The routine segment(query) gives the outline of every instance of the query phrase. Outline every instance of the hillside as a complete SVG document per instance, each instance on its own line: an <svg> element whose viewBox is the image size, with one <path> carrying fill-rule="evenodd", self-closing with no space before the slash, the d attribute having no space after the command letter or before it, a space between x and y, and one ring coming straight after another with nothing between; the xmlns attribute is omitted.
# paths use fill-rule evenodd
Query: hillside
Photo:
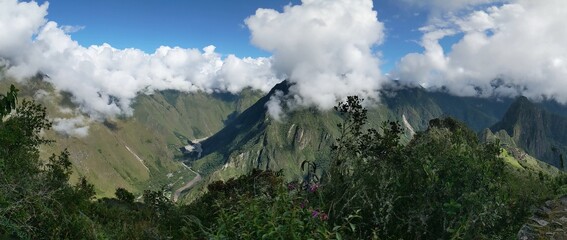
<svg viewBox="0 0 567 240"><path fill-rule="evenodd" d="M561 167L560 156L567 154L567 118L548 111L538 104L534 104L524 97L519 97L510 107L501 121L491 127L492 131L504 130L508 134L518 147L522 148L531 155L548 163L557 167Z"/></svg>
<svg viewBox="0 0 567 240"><path fill-rule="evenodd" d="M459 97L443 92L430 92L425 89L417 87L409 88L400 88L398 87L391 90L386 89L383 93L383 103L390 109L394 116L405 115L414 126L421 130L426 130L429 120L444 116L449 116L457 119L467 124L467 126L476 131L480 131L487 127L491 126L500 120L512 102L512 99L483 98L471 97Z"/></svg>
<svg viewBox="0 0 567 240"><path fill-rule="evenodd" d="M193 178L194 174L188 170L177 160L180 156L178 147L186 144L189 139L208 137L220 129L242 110L246 108L259 97L259 93L246 90L240 96L218 93L210 94L199 92L189 94L172 91L157 92L151 95L140 95L136 100L134 106L134 116L100 121L92 121L78 112L70 94L56 92L49 84L37 77L28 81L24 84L17 84L20 91L20 99L32 97L47 108L48 117L52 119L58 118L71 122L77 121L75 128L88 127L88 136L80 136L72 132L59 132L51 131L45 132L49 138L56 140L55 144L43 147L42 152L46 155L68 149L73 163L73 181L84 175L95 186L98 196L111 196L117 187L125 188L135 193L139 193L146 188L155 189L166 185L173 190ZM8 79L0 81L2 89L15 81Z"/></svg>
<svg viewBox="0 0 567 240"><path fill-rule="evenodd" d="M276 121L267 114L265 104L276 91L288 92L289 84L285 80L273 88L271 92L263 97L224 128L201 143L203 150L201 158L186 156L187 162L208 178L204 183L216 180L223 180L249 173L253 168L278 170L283 169L287 179L297 179L302 175L300 164L305 161L316 163L320 172L327 168L330 158L330 148L338 135L337 124L341 122L341 117L333 111L321 111L311 108L288 111L283 121ZM429 120L445 116L455 117L477 132L499 122L513 100L470 98L458 97L439 92L428 92L421 88L391 88L383 91L381 103L368 107L368 127L379 129L384 121L391 120L400 122L405 130L401 140L406 143L412 138L412 131L417 132L425 130L429 125Z"/></svg>
<svg viewBox="0 0 567 240"><path fill-rule="evenodd" d="M0 170L3 174L0 198L9 211L19 213L2 215L0 236L50 236L79 238L86 235L92 238L157 238L162 237L187 239L214 238L256 239L265 236L278 236L327 239L339 236L353 239L365 236L430 239L474 238L492 239L515 235L531 213L530 208L557 194L566 179L562 172L525 154L520 149L500 152L500 146L479 141L476 133L452 118L432 119L425 131L418 130L411 140L402 128L413 128L403 114L404 126L391 122L381 131L360 131L348 127L342 133L347 140L339 141L338 152L330 153L328 147L338 134L336 124L342 122L372 128L376 123L366 125L370 119L388 115L389 110L382 105L370 111L374 116L370 118L356 118L357 113L367 114L355 96L339 106L340 112L323 112L312 109L288 111L283 123L267 117L264 107L268 94L226 123L226 127L203 142L205 156L193 162L195 168L208 175L209 181L236 177L223 182L212 182L202 197L188 205L173 204L167 189L147 190L138 200L126 189L116 189L115 198L103 198L93 201L95 186L84 180L70 184L69 179L76 156L64 154L41 162L34 139L42 133L43 125L33 125L32 135L26 135L26 118L39 114L38 118L47 120L41 109L18 110L13 116L2 120L0 128L3 143ZM174 160L154 161L143 158L145 153L130 146L138 141L150 148L155 141L168 142L152 135L160 133L133 117L128 119L107 120L89 127L95 132L81 138L71 134L66 138L84 142L87 149L90 136L106 137L105 142L96 142L100 154L106 153L101 149L121 150L133 155L136 161L123 160L121 168L99 155L99 162L114 167L118 174L131 171L149 172L148 186L160 180L154 175L171 163L183 166ZM319 171L299 181L288 181L303 175L300 165L305 159L329 170L325 176ZM503 130L494 135L488 130L483 133L486 139L502 138L512 146L514 142ZM39 101L57 103L60 95L43 92ZM172 133L182 145L188 138L178 133ZM214 162L229 157L229 162L215 168ZM288 86L284 81L273 90L285 91ZM169 179L191 170L166 174ZM196 173L197 177L186 184L193 184L202 178ZM12 145L22 140L32 145ZM283 169L284 175L269 169ZM133 178L124 178L125 182L138 180ZM536 218L539 225L547 220ZM55 109L62 115L71 113ZM145 127L144 131L132 128ZM165 151L153 154L169 154Z"/></svg>
<svg viewBox="0 0 567 240"><path fill-rule="evenodd" d="M288 87L287 82L283 82L274 87L270 93L262 98L241 114L237 118L216 134L202 142L203 152L204 157L193 162L195 169L206 174L210 174L219 169L212 178L225 179L241 175L250 171L254 168L265 169L285 169L287 175L291 177L300 175L299 165L304 161L325 163L324 157L328 156L330 147L336 133L336 125L340 119L334 112L320 112L314 109L306 109L292 112L281 122L274 120L267 114L265 105L273 93L278 90L286 92Z"/></svg>

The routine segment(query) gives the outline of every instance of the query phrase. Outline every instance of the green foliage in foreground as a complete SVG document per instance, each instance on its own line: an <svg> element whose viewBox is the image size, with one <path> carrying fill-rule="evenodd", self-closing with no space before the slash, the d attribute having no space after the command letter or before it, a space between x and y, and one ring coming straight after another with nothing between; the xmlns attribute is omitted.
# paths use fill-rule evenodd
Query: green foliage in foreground
<svg viewBox="0 0 567 240"><path fill-rule="evenodd" d="M362 131L365 120L365 110L360 107L360 100L354 97L339 105L337 109L345 115L345 123L339 126L343 133L335 149L336 153L329 180L325 185L325 197L331 217L335 224L340 223L343 217L354 212L360 211L362 216L356 238L372 236L382 239L492 239L513 238L528 216L530 207L554 195L555 191L565 179L561 176L556 179L518 175L516 171L509 171L500 155L500 146L496 143L480 143L476 134L457 121L449 118L431 120L427 131L417 134L408 145L403 146L399 143L401 128L397 123L390 122L383 127L381 133L373 129Z"/></svg>
<svg viewBox="0 0 567 240"><path fill-rule="evenodd" d="M94 193L93 187L83 179L74 186L68 184L71 166L67 152L52 156L47 160L40 160L38 146L50 142L41 136L41 130L50 127L50 123L46 118L45 109L39 105L29 101L23 101L21 105L16 107L15 102L16 97L13 97L11 106L5 108L7 117L0 122L0 238L14 238L29 239L50 238L54 239L61 238L79 238L89 233L93 226L89 219L78 210L90 204L90 200ZM10 94L14 96L16 91L12 88Z"/></svg>
<svg viewBox="0 0 567 240"><path fill-rule="evenodd" d="M124 189L116 189L116 198L93 199L93 186L84 180L75 185L69 185L70 167L69 154L65 152L45 160L40 159L38 147L51 142L43 138L41 132L50 127L43 107L25 100L17 107L14 103L7 108L0 123L0 238L17 239L325 239L506 239L513 238L530 213L530 208L553 196L565 180L563 176L552 177L543 173L527 174L511 170L500 157L499 145L480 143L475 134L460 123L451 119L432 120L427 131L417 134L408 145L400 144L401 127L395 122L386 123L381 130L365 129L366 110L361 107L359 98L352 97L345 103L340 103L337 109L344 117L344 123L339 125L341 136L334 147L330 170L321 176L316 175L316 165L306 161L300 166L305 172L304 181L286 183L281 172L255 170L248 174L225 182L216 182L208 186L208 192L190 205L180 206L173 204L162 190L144 192L142 202L137 202L134 195Z"/></svg>

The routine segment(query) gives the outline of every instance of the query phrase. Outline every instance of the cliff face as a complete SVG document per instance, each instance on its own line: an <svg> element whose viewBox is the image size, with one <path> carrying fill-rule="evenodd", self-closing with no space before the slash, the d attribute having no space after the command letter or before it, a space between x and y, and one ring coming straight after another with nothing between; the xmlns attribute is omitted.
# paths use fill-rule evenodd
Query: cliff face
<svg viewBox="0 0 567 240"><path fill-rule="evenodd" d="M559 156L567 152L567 118L550 112L531 102L526 97L520 97L512 104L500 122L491 127L491 130L495 132L502 130L506 131L512 138L517 145L531 155L550 164L559 167L560 163Z"/></svg>
<svg viewBox="0 0 567 240"><path fill-rule="evenodd" d="M285 109L285 118L279 122L267 115L266 104L275 93L280 92L285 96L289 91L291 84L285 81L273 87L272 91L236 117L221 130L203 142L203 158L192 158L191 164L199 171L205 175L211 174L213 179L226 179L244 174L255 168L276 170L285 169L285 175L290 178L299 177L301 173L300 166L303 161L315 162L323 170L329 161L331 145L338 136L337 124L343 120L333 111L321 111L314 108ZM383 91L381 100L376 104L368 105L368 126L379 130L385 120L404 122L405 132L402 141L409 141L413 136L412 131L417 132L427 128L429 120L444 116L451 116L479 129L485 128L497 122L502 116L509 105L511 101L497 101L493 99L463 98L441 93L432 93L420 88L392 88Z"/></svg>

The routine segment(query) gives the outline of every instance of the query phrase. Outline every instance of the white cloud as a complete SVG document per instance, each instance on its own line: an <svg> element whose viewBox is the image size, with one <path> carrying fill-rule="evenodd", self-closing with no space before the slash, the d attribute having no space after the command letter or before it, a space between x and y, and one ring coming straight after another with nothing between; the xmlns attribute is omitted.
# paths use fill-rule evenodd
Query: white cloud
<svg viewBox="0 0 567 240"><path fill-rule="evenodd" d="M33 35L37 32L40 27L46 22L45 17L47 14L48 2L40 6L35 2L23 2L19 3L15 0L0 0L0 37L0 56L11 59L16 58L20 58L21 52L26 50L26 47L31 43Z"/></svg>
<svg viewBox="0 0 567 240"><path fill-rule="evenodd" d="M61 26L61 28L64 32L69 33L74 33L79 31L85 29L85 26L79 26L63 25L65 26Z"/></svg>
<svg viewBox="0 0 567 240"><path fill-rule="evenodd" d="M401 2L407 5L427 9L432 14L437 16L437 15L452 11L456 11L473 7L480 5L486 4L490 4L499 3L507 1L508 0L401 0Z"/></svg>
<svg viewBox="0 0 567 240"><path fill-rule="evenodd" d="M402 59L393 75L403 80L433 88L445 88L458 95L472 95L491 96L495 95L512 96L520 94L536 99L544 97L553 98L563 103L567 103L567 44L567 29L565 23L567 12L567 0L543 0L537 1L519 0L498 7L494 6L459 17L450 18L450 24L443 26L431 26L423 29L424 33L421 43L425 49L423 53L409 54ZM439 42L444 37L462 32L463 37L446 53Z"/></svg>
<svg viewBox="0 0 567 240"><path fill-rule="evenodd" d="M379 68L379 58L371 51L372 47L382 42L384 38L384 26L378 19L371 0L303 0L300 5L289 5L281 12L270 9L258 9L254 15L244 21L251 32L253 44L263 49L273 53L273 67L278 75L289 79L294 85L289 89L295 100L295 104L302 106L309 106L314 105L322 109L329 109L336 104L337 100L356 94L365 97L375 97L383 80ZM272 104L268 106L277 106L277 104Z"/></svg>
<svg viewBox="0 0 567 240"><path fill-rule="evenodd" d="M276 90L274 94L274 95L271 96L269 100L266 104L266 108L268 109L268 114L277 121L282 121L282 120L284 116L284 112L282 104L284 104L283 100L284 96L283 92L279 90Z"/></svg>
<svg viewBox="0 0 567 240"><path fill-rule="evenodd" d="M19 2L15 0L0 0L0 56L8 66L7 73L21 79L32 76L39 72L49 75L47 81L52 83L56 89L72 93L74 102L80 105L82 111L94 119L111 118L117 115L131 115L133 110L130 105L138 93L150 93L157 90L173 89L187 92L196 91L225 91L236 93L247 87L267 91L279 81L271 71L271 58L238 58L232 54L225 58L215 51L215 46L209 46L203 49L184 49L176 47L160 47L153 53L149 54L137 49L116 49L107 44L97 46L83 47L71 38L70 33L81 29L81 27L60 26L55 22L46 20L48 3L38 6L35 2Z"/></svg>
<svg viewBox="0 0 567 240"><path fill-rule="evenodd" d="M88 136L89 124L89 120L82 116L78 116L73 118L57 118L53 119L53 130L60 134L81 138Z"/></svg>
<svg viewBox="0 0 567 240"><path fill-rule="evenodd" d="M184 91L225 91L236 93L247 87L267 91L278 82L288 77L293 84L290 98L295 106L317 106L322 109L329 109L340 99L355 94L370 98L375 97L384 79L379 70L379 57L370 49L384 40L383 24L379 22L371 0L303 0L301 5L286 6L283 12L267 9L259 9L255 14L244 21L250 30L253 44L274 54L272 58L239 58L233 55L225 57L215 51L215 46L209 46L201 50L162 46L153 53L149 54L137 49L116 49L107 44L85 47L73 40L69 35L83 27L60 26L55 22L46 20L48 4L39 5L34 2L28 3L15 0L0 0L0 35L9 37L0 39L0 58L8 67L7 73L21 79L32 76L39 72L46 74L56 89L72 93L72 100L80 106L82 112L94 119L111 118L118 115L132 115L131 105L137 94L169 89Z"/></svg>

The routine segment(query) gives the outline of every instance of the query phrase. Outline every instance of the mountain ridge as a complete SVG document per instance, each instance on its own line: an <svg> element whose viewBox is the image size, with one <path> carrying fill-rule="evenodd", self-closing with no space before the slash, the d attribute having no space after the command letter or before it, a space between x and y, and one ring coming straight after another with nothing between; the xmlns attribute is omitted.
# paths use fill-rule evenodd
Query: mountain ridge
<svg viewBox="0 0 567 240"><path fill-rule="evenodd" d="M533 156L557 167L561 166L559 155L567 152L567 118L557 114L548 111L539 104L532 103L525 97L519 97L511 106L501 121L490 128L493 131L504 130L515 142L520 147Z"/></svg>

